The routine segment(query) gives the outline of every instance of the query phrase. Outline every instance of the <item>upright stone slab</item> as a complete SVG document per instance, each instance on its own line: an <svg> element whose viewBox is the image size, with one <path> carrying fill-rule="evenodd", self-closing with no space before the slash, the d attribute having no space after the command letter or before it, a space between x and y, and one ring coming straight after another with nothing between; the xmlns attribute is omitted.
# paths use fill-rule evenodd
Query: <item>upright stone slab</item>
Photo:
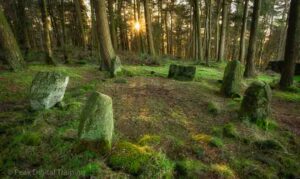
<svg viewBox="0 0 300 179"><path fill-rule="evenodd" d="M120 59L117 55L116 57L112 62L112 67L111 76L114 77L118 75L122 70L122 64Z"/></svg>
<svg viewBox="0 0 300 179"><path fill-rule="evenodd" d="M242 66L240 62L236 60L229 62L226 67L223 78L223 81L221 89L221 93L223 93L226 97L230 97L239 96L240 94L241 84L243 77L243 70Z"/></svg>
<svg viewBox="0 0 300 179"><path fill-rule="evenodd" d="M93 92L89 98L83 110L81 115L78 133L80 141L87 147L100 153L104 153L108 152L111 148L112 137L113 133L114 126L113 117L112 100L109 96L102 94L98 92Z"/></svg>
<svg viewBox="0 0 300 179"><path fill-rule="evenodd" d="M33 81L32 84L30 92L30 100L31 108L34 110L39 110L48 109L52 107L63 100L64 94L69 81L69 77L59 72L38 72Z"/></svg>
<svg viewBox="0 0 300 179"><path fill-rule="evenodd" d="M192 81L194 79L196 72L196 67L194 66L184 66L172 64L171 66L170 64L168 78L172 78L177 80L188 81Z"/></svg>
<svg viewBox="0 0 300 179"><path fill-rule="evenodd" d="M257 81L252 83L245 93L244 99L243 99L240 111L240 115L241 119L246 120L253 121L251 122L256 122L259 120L266 120L270 113L270 104L272 96L271 88L270 87L267 83L259 81Z"/></svg>

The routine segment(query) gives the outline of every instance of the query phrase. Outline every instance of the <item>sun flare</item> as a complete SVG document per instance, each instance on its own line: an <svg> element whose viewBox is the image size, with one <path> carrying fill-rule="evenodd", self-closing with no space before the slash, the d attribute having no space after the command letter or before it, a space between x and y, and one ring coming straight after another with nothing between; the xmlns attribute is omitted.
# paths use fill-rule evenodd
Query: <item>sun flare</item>
<svg viewBox="0 0 300 179"><path fill-rule="evenodd" d="M141 27L141 26L139 22L135 22L134 24L134 28L136 31L140 31Z"/></svg>

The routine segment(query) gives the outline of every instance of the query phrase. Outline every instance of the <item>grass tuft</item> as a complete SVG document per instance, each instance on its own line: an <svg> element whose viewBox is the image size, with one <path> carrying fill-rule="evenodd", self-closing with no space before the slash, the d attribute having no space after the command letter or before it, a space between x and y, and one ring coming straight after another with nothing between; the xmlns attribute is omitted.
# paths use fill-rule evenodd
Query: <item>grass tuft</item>
<svg viewBox="0 0 300 179"><path fill-rule="evenodd" d="M177 163L175 168L179 175L184 177L191 178L197 178L202 174L208 171L209 167L202 163L201 161L195 160L185 159L187 160L179 161Z"/></svg>

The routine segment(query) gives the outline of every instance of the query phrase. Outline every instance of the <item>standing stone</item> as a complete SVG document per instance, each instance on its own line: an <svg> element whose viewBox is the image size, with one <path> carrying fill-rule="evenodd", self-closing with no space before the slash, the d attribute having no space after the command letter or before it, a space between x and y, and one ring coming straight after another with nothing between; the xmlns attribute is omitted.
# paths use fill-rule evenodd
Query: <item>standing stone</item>
<svg viewBox="0 0 300 179"><path fill-rule="evenodd" d="M83 110L81 115L78 133L81 143L92 149L103 154L107 152L111 149L111 145L114 126L113 115L112 103L112 99L108 96L97 92L93 92L89 98Z"/></svg>
<svg viewBox="0 0 300 179"><path fill-rule="evenodd" d="M33 81L32 84L30 92L30 98L31 108L34 110L39 110L48 109L54 106L58 103L62 101L65 93L65 91L69 81L69 77L61 73L57 72L38 72Z"/></svg>
<svg viewBox="0 0 300 179"><path fill-rule="evenodd" d="M260 120L266 120L270 113L270 104L272 96L271 88L270 87L267 83L259 81L257 81L252 83L245 93L244 99L243 99L240 111L240 115L241 119L246 120L253 121L251 122L256 122Z"/></svg>
<svg viewBox="0 0 300 179"><path fill-rule="evenodd" d="M116 77L120 72L121 74L122 68L122 64L120 59L117 55L116 57L112 62L112 68L111 75L112 77Z"/></svg>
<svg viewBox="0 0 300 179"><path fill-rule="evenodd" d="M171 66L170 64L168 78L172 78L177 80L188 81L192 81L194 79L196 72L196 67L194 66L184 66L172 64Z"/></svg>
<svg viewBox="0 0 300 179"><path fill-rule="evenodd" d="M229 62L227 65L224 73L223 82L221 89L221 93L223 93L226 97L230 97L239 96L240 94L241 84L243 77L243 70L242 66L240 62L236 60Z"/></svg>

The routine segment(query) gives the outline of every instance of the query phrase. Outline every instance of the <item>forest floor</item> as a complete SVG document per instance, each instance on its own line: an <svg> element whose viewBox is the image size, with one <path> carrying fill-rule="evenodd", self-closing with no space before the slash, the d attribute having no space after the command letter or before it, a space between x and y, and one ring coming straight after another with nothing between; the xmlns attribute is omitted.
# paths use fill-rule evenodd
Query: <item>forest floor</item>
<svg viewBox="0 0 300 179"><path fill-rule="evenodd" d="M30 65L26 71L17 73L5 72L0 72L0 177L26 177L34 175L34 177L53 176L60 177L72 175L76 178L80 176L96 176L106 178L142 176L146 177L155 176L166 176L194 178L277 178L300 177L300 77L296 77L298 88L290 92L284 92L273 89L272 113L268 125L252 124L238 120L238 111L242 99L224 98L219 92L225 64L213 65L211 67L197 66L196 80L189 82L176 81L167 78L169 63L180 63L173 61L166 61L163 65L155 67L139 65L124 65L125 71L122 76L114 79L109 78L94 65L80 65L51 67L43 65ZM115 122L115 128L112 152L105 156L99 156L94 152L81 150L76 139L80 113L88 95L94 90L112 96ZM31 83L34 76L38 71L51 71L54 70L62 71L70 76L70 82L64 98L65 107L36 112L30 111L28 96ZM248 79L243 82L243 92L253 80L262 80L272 84L280 77L276 75L261 74L255 79ZM148 154L155 156L153 160L145 158Z"/></svg>

